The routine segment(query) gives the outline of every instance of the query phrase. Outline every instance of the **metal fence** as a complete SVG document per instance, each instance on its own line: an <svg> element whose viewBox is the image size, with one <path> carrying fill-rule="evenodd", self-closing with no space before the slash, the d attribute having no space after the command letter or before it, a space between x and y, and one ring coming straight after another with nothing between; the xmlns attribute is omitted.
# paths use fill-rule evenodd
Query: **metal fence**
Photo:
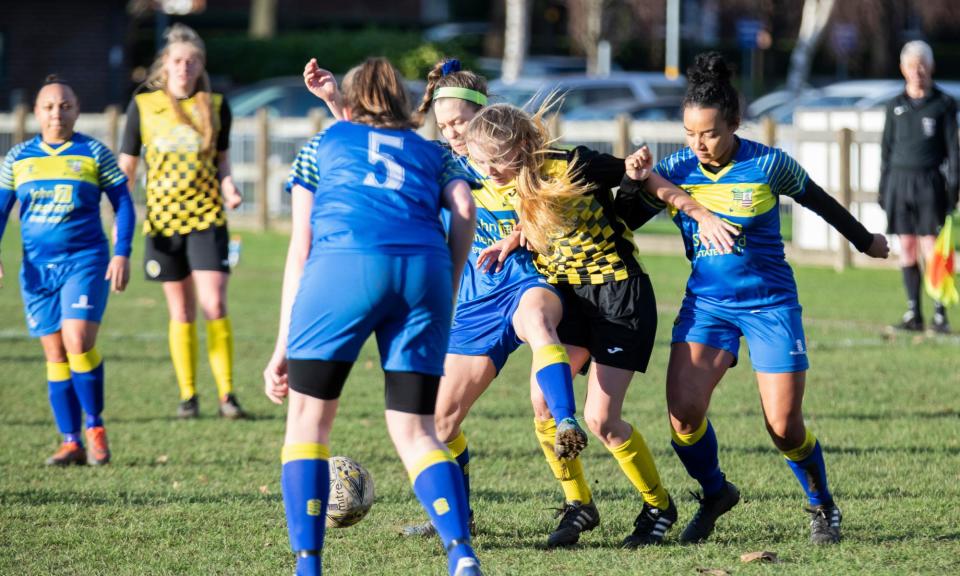
<svg viewBox="0 0 960 576"><path fill-rule="evenodd" d="M798 159L816 181L875 229L881 229L882 213L876 205L876 185L879 179L879 141L883 123L882 112L853 112L845 110L798 111L794 125L777 126L769 122L744 125L738 133L743 137L781 147ZM289 196L282 190L291 165L299 149L329 121L319 111L306 118L272 118L263 111L254 118L234 118L230 152L234 179L246 199L243 205L230 219L234 224L264 229L285 227L290 213ZM656 159L664 157L684 147L684 129L680 123L631 121L624 117L611 121L565 121L553 118L551 128L564 144L588 146L599 151L623 156L643 144L649 145ZM851 262L848 243L839 241L832 231L818 226L819 220L803 216L799 209L793 221L793 249L835 255L839 267ZM124 116L115 107L101 114L82 114L75 129L101 140L116 152L124 127ZM38 126L24 108L9 114L0 114L0 149L3 153L16 142L36 133ZM428 118L420 132L427 138L437 138L434 122ZM134 192L135 202L143 207L142 173ZM785 200L781 209L786 215L795 212L791 201Z"/></svg>

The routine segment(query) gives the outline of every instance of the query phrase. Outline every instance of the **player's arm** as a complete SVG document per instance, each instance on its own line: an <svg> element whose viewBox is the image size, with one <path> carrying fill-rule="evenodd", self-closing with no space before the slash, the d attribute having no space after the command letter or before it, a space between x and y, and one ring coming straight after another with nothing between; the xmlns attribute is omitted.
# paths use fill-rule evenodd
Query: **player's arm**
<svg viewBox="0 0 960 576"><path fill-rule="evenodd" d="M734 243L734 238L741 232L736 226L722 219L699 203L686 192L653 170L653 159L648 147L644 146L625 159L625 173L615 205L618 209L623 208L625 213L631 213L635 215L632 221L626 222L634 229L651 218L656 212L645 206L657 206L649 201L648 195L654 197L661 202L672 206L697 222L701 239L706 245L730 254ZM628 204L634 204L633 209L629 208Z"/></svg>
<svg viewBox="0 0 960 576"><path fill-rule="evenodd" d="M221 103L220 110L220 128L217 139L217 160L218 178L220 185L220 189L224 204L229 209L236 209L242 204L243 198L233 180L232 171L229 155L229 140L232 123L232 114L228 101L224 98Z"/></svg>
<svg viewBox="0 0 960 576"><path fill-rule="evenodd" d="M338 88L337 81L332 73L319 67L317 61L314 57L305 66L303 74L304 82L308 90L313 94L325 102L333 117L339 120L343 120L343 111L342 96Z"/></svg>
<svg viewBox="0 0 960 576"><path fill-rule="evenodd" d="M798 203L816 213L848 240L862 253L875 258L886 258L889 253L886 237L882 234L874 234L870 232L844 207L812 180L808 179L802 194L793 197Z"/></svg>
<svg viewBox="0 0 960 576"><path fill-rule="evenodd" d="M298 290L306 260L309 255L312 238L310 219L313 206L313 194L301 185L295 184L292 189L292 229L284 273L281 300L280 324L274 352L264 372L265 394L274 403L281 404L288 393L287 364L286 352L292 307Z"/></svg>
<svg viewBox="0 0 960 576"><path fill-rule="evenodd" d="M128 284L130 272L129 260L132 250L132 246L136 217L133 202L126 181L122 183L108 188L104 191L115 212L114 231L114 254L109 264L105 277L110 283L113 292L123 292Z"/></svg>
<svg viewBox="0 0 960 576"><path fill-rule="evenodd" d="M947 104L944 121L945 148L947 153L946 174L945 184L949 211L955 210L960 194L960 141L958 137L957 108L953 98L947 97Z"/></svg>
<svg viewBox="0 0 960 576"><path fill-rule="evenodd" d="M135 187L137 166L142 147L139 109L135 99L131 99L125 114L126 122L119 155L117 161L119 167L126 177L130 187Z"/></svg>
<svg viewBox="0 0 960 576"><path fill-rule="evenodd" d="M885 116L885 121L881 141L881 172L878 191L878 201L882 209L885 209L886 203L886 184L890 170L890 158L895 135L894 128L895 116L893 112L895 105L895 100L887 105Z"/></svg>
<svg viewBox="0 0 960 576"><path fill-rule="evenodd" d="M624 159L609 154L601 153L583 146L578 146L568 154L569 161L575 162L576 171L580 178L593 185L597 189L608 190L619 186L624 174Z"/></svg>
<svg viewBox="0 0 960 576"><path fill-rule="evenodd" d="M16 200L15 184L13 178L13 173L12 169L14 158L13 160L12 151L6 157L0 169L0 242L2 240L9 216L12 210ZM0 261L0 287L2 287L2 280L4 276L2 261Z"/></svg>
<svg viewBox="0 0 960 576"><path fill-rule="evenodd" d="M465 180L455 179L447 183L443 189L443 206L450 211L450 226L447 239L453 265L453 293L455 298L459 288L459 281L469 254L475 233L476 219L476 208L472 195L470 186Z"/></svg>

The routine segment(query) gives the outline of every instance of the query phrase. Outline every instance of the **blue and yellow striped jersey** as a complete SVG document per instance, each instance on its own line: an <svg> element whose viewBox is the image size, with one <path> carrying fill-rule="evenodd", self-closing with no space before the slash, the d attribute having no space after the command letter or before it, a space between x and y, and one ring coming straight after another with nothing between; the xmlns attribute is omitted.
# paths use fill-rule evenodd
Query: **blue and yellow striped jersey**
<svg viewBox="0 0 960 576"><path fill-rule="evenodd" d="M739 138L739 148L729 164L715 174L703 168L690 148L686 148L660 161L655 170L658 174L683 189L707 209L738 226L742 232L737 238L733 253L725 254L700 244L698 222L675 209L671 209L673 219L681 231L692 270L687 286L687 294L714 304L745 308L753 308L797 302L797 291L792 271L785 259L783 240L780 231L779 198L782 194L802 201L810 177L797 162L781 150Z"/></svg>
<svg viewBox="0 0 960 576"><path fill-rule="evenodd" d="M470 177L449 152L424 139L411 130L381 129L341 120L305 144L296 158L286 185L288 192L297 184L313 193L314 201L311 222L313 237L312 250L371 253L412 254L429 252L448 255L440 214L442 191L452 180L470 181Z"/></svg>
<svg viewBox="0 0 960 576"><path fill-rule="evenodd" d="M108 256L109 249L102 227L100 212L101 193L106 191L115 208L124 206L124 225L118 226L117 255L129 256L133 222L133 211L126 185L126 178L120 170L112 153L101 142L76 132L71 139L55 147L44 143L40 136L19 144L9 151L0 169L0 234L15 200L20 202L21 232L25 259L34 262L57 262L79 258Z"/></svg>
<svg viewBox="0 0 960 576"><path fill-rule="evenodd" d="M514 206L516 193L513 183L500 187L484 176L464 157L458 157L459 162L476 183L472 193L477 208L476 229L472 246L461 279L458 297L458 307L491 299L496 299L499 295L513 292L532 279L543 278L534 266L532 254L524 249L518 249L509 254L499 272L492 271L485 273L477 268L477 259L481 251L512 233L519 219Z"/></svg>

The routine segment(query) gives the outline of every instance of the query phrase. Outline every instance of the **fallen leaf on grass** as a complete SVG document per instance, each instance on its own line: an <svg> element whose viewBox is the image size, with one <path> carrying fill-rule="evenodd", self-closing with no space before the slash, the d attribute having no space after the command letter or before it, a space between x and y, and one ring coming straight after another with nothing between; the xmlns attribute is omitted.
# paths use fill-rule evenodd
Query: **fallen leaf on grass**
<svg viewBox="0 0 960 576"><path fill-rule="evenodd" d="M165 464L169 461L169 456L165 454L158 456L154 461L158 464Z"/></svg>
<svg viewBox="0 0 960 576"><path fill-rule="evenodd" d="M731 573L725 570L716 568L710 568L698 567L696 569L698 573L708 576L730 576Z"/></svg>
<svg viewBox="0 0 960 576"><path fill-rule="evenodd" d="M780 561L776 553L767 551L759 551L742 554L740 557L741 562L748 563L757 561L761 562L778 563Z"/></svg>
<svg viewBox="0 0 960 576"><path fill-rule="evenodd" d="M174 481L172 485L173 489L175 490L179 490L181 486L181 482L177 481Z"/></svg>
<svg viewBox="0 0 960 576"><path fill-rule="evenodd" d="M259 488L259 492L264 495L268 495L269 494L269 490L268 485L261 485Z"/></svg>

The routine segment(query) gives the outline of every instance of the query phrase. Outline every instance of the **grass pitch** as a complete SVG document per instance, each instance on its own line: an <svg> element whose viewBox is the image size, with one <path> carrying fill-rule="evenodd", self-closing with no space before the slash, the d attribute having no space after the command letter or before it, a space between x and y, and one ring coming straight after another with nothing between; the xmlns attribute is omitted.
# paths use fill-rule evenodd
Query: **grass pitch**
<svg viewBox="0 0 960 576"><path fill-rule="evenodd" d="M648 374L634 378L624 415L643 432L657 460L664 483L679 502L680 523L662 547L627 552L616 548L641 506L638 497L603 446L593 439L583 459L602 515L602 524L571 550L543 551L541 544L555 523L550 509L563 499L536 445L528 399L529 350L519 350L465 423L472 454L473 502L481 532L474 541L488 575L554 575L697 574L699 569L721 569L736 574L808 574L955 573L960 567L960 363L957 337L884 337L884 326L898 318L903 300L898 272L890 270L852 270L839 275L827 269L797 268L811 360L804 415L824 446L832 487L845 515L843 544L827 548L811 548L801 489L766 435L747 354L716 391L711 414L721 445L721 462L730 479L741 488L745 501L721 521L711 543L695 547L678 546L675 537L696 508L687 491L696 489L670 448L663 387L672 318L679 305L688 266L681 255L644 259L656 287L661 312L658 344ZM44 365L38 342L27 338L16 279L18 245L13 224L2 250L8 276L0 297L0 574L287 574L292 572L279 484L284 412L262 396L260 375L274 344L286 239L278 235L244 234L243 256L230 284L230 309L236 333L236 369L239 400L255 418L233 423L216 418L215 389L204 357L200 359L199 384L202 419L186 422L174 420L177 392L167 350L165 307L159 285L145 283L138 270L126 295L112 295L98 345L106 361L106 423L113 449L113 462L105 468L47 469L42 463L59 442L47 400ZM354 457L373 473L378 498L369 516L355 527L328 532L324 566L328 574L446 574L438 540L405 540L396 535L400 525L423 518L382 424L382 378L374 346L366 346L348 382L332 440L332 452ZM741 553L771 550L782 560L777 565L740 564ZM134 269L143 252L137 245Z"/></svg>

